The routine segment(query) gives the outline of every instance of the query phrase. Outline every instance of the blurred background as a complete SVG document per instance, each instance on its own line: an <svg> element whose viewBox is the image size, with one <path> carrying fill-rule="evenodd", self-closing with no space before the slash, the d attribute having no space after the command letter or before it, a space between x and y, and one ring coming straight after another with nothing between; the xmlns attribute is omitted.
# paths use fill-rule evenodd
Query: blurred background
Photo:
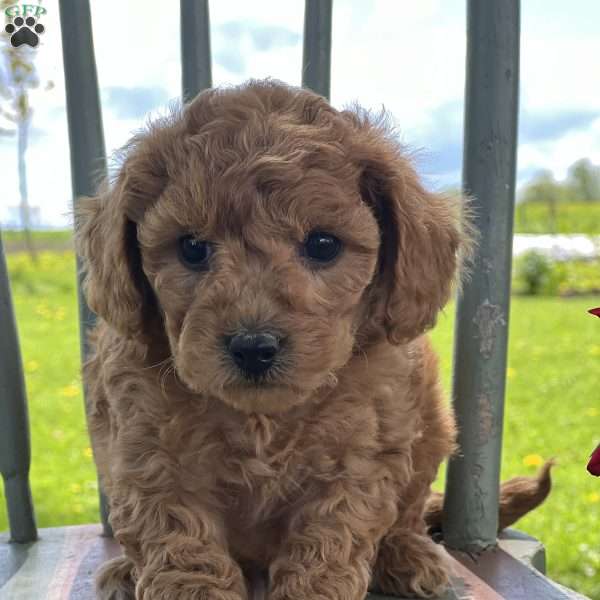
<svg viewBox="0 0 600 600"><path fill-rule="evenodd" d="M512 307L503 465L503 477L534 472L543 460L556 455L555 490L544 506L521 522L520 528L540 538L547 545L550 576L594 599L600 600L600 482L585 473L586 459L600 439L600 403L598 381L600 362L600 323L585 311L600 303L600 1L523 0L522 4L520 109ZM11 47L8 36L0 32L0 224L6 250L26 374L32 429L34 502L41 527L97 521L96 482L82 408L74 259L71 234L71 184L58 2L43 0L45 30L37 49ZM335 0L333 19L332 104L339 108L354 101L378 111L384 106L392 115L426 182L434 190L461 187L466 8L463 0ZM178 101L181 82L178 3L106 0L91 2L95 47L107 150L111 154L148 120ZM221 0L210 3L214 85L227 85L267 76L300 85L304 0ZM450 305L432 335L442 357L445 385L449 390L454 306ZM6 529L6 516L0 507L0 530ZM15 2L1 0L2 10Z"/></svg>

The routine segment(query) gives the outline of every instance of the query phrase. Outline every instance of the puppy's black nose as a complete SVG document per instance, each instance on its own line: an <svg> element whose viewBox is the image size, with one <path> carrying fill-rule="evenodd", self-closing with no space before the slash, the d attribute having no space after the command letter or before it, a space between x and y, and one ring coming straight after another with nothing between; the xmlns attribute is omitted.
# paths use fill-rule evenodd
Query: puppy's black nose
<svg viewBox="0 0 600 600"><path fill-rule="evenodd" d="M264 374L272 365L279 350L279 341L274 335L266 333L247 333L237 334L228 339L228 350L237 366L247 375L251 377L257 377Z"/></svg>

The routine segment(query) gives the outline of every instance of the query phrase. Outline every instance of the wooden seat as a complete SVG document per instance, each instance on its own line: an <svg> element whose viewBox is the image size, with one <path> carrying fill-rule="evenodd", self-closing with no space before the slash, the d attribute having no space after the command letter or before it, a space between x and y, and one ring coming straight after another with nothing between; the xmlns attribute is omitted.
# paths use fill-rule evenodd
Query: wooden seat
<svg viewBox="0 0 600 600"><path fill-rule="evenodd" d="M103 537L101 525L85 525L60 528L40 529L38 541L27 544L8 544L8 534L0 534L0 600L95 600L94 574L102 563L120 554L121 550L115 539ZM487 552L478 561L462 553L452 553L449 557L454 573L451 588L441 600L556 600L579 599L584 597L554 584L532 565L543 565L543 546L536 540L518 532L509 531L502 534L497 551ZM251 600L266 600L264 579L253 577ZM368 600L393 600L388 596L369 594Z"/></svg>
<svg viewBox="0 0 600 600"><path fill-rule="evenodd" d="M0 534L0 599L5 600L95 600L94 585L94 573L100 564L120 554L121 550L115 539L102 537L102 528L99 524L58 528L39 529L39 541L27 544L16 544L8 543L8 534Z"/></svg>

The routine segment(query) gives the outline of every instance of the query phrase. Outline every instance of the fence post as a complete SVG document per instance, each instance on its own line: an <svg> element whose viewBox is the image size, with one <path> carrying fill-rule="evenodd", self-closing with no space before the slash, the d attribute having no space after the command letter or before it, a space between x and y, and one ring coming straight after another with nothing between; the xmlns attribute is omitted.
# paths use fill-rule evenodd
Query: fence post
<svg viewBox="0 0 600 600"><path fill-rule="evenodd" d="M444 540L449 547L476 553L497 543L499 483L509 316L518 108L520 0L496 0L492 2L469 0L467 19L467 72L466 76L463 187L466 193L472 195L476 226L481 236L471 278L458 302L454 353L453 399L458 421L460 452L450 460L446 486Z"/></svg>
<svg viewBox="0 0 600 600"><path fill-rule="evenodd" d="M196 96L199 92L212 86L210 27L209 6L208 0L180 0L181 40L182 97L184 102L188 102Z"/></svg>
<svg viewBox="0 0 600 600"><path fill-rule="evenodd" d="M306 0L305 5L304 35L303 42L302 86L330 99L331 59L332 13L332 0Z"/></svg>
<svg viewBox="0 0 600 600"><path fill-rule="evenodd" d="M106 158L93 40L89 0L59 0L64 65L73 195L75 203L80 196L90 196L95 193L98 180L105 176L107 171ZM77 257L81 357L84 363L88 354L87 334L95 322L95 316L89 308L82 291L81 262ZM100 512L105 535L111 536L112 532L108 523L108 511L106 499L100 491Z"/></svg>
<svg viewBox="0 0 600 600"><path fill-rule="evenodd" d="M0 234L0 333L0 410L0 468L4 483L11 538L11 542L24 543L36 540L37 534L29 478L29 473L31 458L27 403L18 336L2 240Z"/></svg>

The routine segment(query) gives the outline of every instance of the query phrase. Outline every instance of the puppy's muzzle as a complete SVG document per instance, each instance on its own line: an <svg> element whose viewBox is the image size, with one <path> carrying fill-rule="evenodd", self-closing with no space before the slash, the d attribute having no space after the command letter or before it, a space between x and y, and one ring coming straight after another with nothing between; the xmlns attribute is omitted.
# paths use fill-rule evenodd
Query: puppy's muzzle
<svg viewBox="0 0 600 600"><path fill-rule="evenodd" d="M242 332L226 338L226 343L227 349L235 364L242 372L247 379L258 379L266 374L275 362L280 349L280 340L274 335L269 333L247 332Z"/></svg>

